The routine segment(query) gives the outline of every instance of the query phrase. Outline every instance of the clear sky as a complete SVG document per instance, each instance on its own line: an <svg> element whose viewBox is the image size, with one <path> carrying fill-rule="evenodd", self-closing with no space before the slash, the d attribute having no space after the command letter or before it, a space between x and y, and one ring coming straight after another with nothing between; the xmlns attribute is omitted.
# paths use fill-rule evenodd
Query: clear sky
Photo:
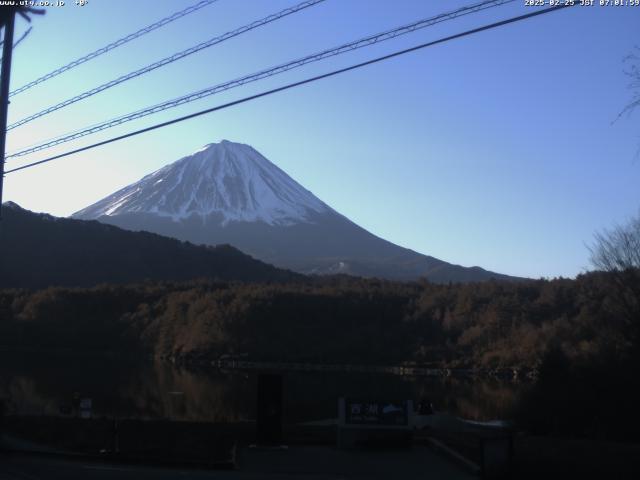
<svg viewBox="0 0 640 480"><path fill-rule="evenodd" d="M574 276L589 267L587 246L596 231L626 220L640 209L640 111L613 122L631 97L623 59L640 41L640 7L576 7L425 49L408 55L7 176L4 197L32 210L66 216L208 143L225 139L250 144L333 208L376 235L419 252L466 266L478 265L502 273L534 277ZM472 3L458 0L330 0L184 59L9 132L8 151L128 112L326 48ZM10 122L190 46L294 4L296 0L222 0L11 99ZM34 18L32 32L15 50L11 82L12 90L55 68L191 4L196 0L89 0L83 8L68 0L65 7L49 7L45 16ZM521 1L432 27L385 43L353 52L152 116L7 164L7 168L293 81L532 10ZM18 18L17 37L29 26Z"/></svg>

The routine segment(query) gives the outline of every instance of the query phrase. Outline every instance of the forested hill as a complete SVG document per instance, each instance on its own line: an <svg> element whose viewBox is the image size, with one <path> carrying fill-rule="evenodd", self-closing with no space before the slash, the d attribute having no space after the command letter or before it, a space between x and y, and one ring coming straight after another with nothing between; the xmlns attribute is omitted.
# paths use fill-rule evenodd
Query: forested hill
<svg viewBox="0 0 640 480"><path fill-rule="evenodd" d="M223 354L246 354L253 360L305 361L323 363L397 363L409 360L453 367L536 367L549 349L560 348L573 360L621 354L634 336L637 325L620 307L618 290L608 274L592 273L573 280L563 279L520 282L484 282L460 285L437 285L426 282L405 283L346 277L325 277L270 285L249 283L197 282L104 286L88 289L51 288L39 291L0 290L0 346L23 346L40 350L100 351L116 349L184 359L214 359Z"/></svg>
<svg viewBox="0 0 640 480"><path fill-rule="evenodd" d="M42 288L50 286L90 286L102 283L128 283L149 280L173 281L205 278L232 281L296 281L304 276L277 268L257 260L228 245L212 247L199 246L145 232L132 232L96 222L59 218L44 214L36 214L9 202L3 205L0 229L0 288Z"/></svg>

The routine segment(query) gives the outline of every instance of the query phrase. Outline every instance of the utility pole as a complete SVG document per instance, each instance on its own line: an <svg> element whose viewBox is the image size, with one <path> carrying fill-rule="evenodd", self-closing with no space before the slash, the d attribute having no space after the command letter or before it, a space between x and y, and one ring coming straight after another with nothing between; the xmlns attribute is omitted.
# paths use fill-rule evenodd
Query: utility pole
<svg viewBox="0 0 640 480"><path fill-rule="evenodd" d="M4 37L0 84L0 222L2 218L2 200L4 177L5 154L7 125L7 119L9 100L10 75L13 45L15 11L9 10L6 14L6 20L4 24Z"/></svg>

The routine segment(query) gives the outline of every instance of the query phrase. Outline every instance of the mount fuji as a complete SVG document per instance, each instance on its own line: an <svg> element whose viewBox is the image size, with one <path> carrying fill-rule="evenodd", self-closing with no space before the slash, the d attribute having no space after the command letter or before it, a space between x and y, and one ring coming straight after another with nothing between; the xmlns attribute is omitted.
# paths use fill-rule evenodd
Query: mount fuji
<svg viewBox="0 0 640 480"><path fill-rule="evenodd" d="M249 145L224 140L219 143L213 143L144 177L140 180L73 214L72 218L98 221L134 231L147 231L199 244L230 244L263 261L306 274L346 274L402 280L411 280L423 277L436 282L463 282L513 278L476 267L468 268L448 263L393 244L368 232L328 206Z"/></svg>

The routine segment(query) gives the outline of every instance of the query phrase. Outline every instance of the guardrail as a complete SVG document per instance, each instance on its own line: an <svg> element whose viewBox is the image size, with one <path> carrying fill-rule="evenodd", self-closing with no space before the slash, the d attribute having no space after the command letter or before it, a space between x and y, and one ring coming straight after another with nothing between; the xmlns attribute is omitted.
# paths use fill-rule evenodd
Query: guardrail
<svg viewBox="0 0 640 480"><path fill-rule="evenodd" d="M462 376L485 376L516 379L535 376L536 370L512 368L488 369L457 369L411 366L386 366L343 364L326 364L290 362L264 362L233 359L220 359L210 362L213 366L223 369L257 370L294 371L324 372L382 373L405 376L431 376L435 377Z"/></svg>

